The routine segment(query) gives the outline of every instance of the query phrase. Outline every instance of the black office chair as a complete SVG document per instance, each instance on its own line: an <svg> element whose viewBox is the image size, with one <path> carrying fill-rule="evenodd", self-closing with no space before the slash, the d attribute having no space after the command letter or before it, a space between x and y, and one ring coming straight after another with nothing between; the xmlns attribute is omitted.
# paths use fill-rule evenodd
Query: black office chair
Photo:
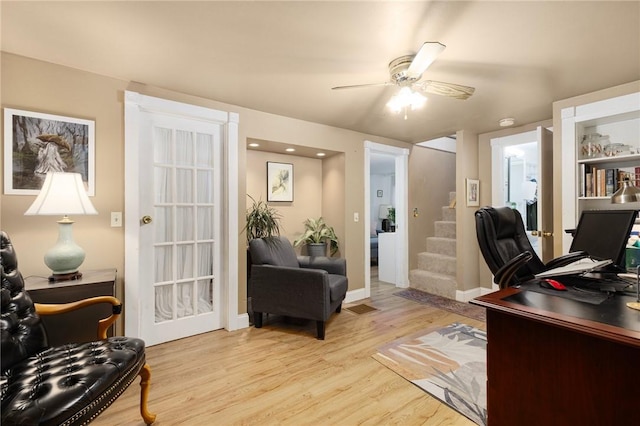
<svg viewBox="0 0 640 426"><path fill-rule="evenodd" d="M475 215L477 239L480 249L489 268L494 275L494 281L501 289L533 279L534 275L550 269L566 265L584 257L589 257L585 251L576 251L551 260L545 264L536 254L527 237L524 224L521 215L517 210L507 207L492 207L486 206L476 211Z"/></svg>

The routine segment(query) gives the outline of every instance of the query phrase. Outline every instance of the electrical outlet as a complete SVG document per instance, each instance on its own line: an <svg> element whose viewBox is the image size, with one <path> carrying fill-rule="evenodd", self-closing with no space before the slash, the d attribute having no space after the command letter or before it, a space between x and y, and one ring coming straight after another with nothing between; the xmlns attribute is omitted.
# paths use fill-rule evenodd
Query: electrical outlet
<svg viewBox="0 0 640 426"><path fill-rule="evenodd" d="M122 227L122 212L111 212L111 227Z"/></svg>
<svg viewBox="0 0 640 426"><path fill-rule="evenodd" d="M354 212L354 222L359 222L359 214L358 212Z"/></svg>

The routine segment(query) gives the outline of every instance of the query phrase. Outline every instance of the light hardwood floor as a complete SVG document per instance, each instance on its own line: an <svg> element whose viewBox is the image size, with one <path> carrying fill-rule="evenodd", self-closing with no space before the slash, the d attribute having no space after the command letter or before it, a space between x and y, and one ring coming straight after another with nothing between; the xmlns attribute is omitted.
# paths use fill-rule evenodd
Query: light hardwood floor
<svg viewBox="0 0 640 426"><path fill-rule="evenodd" d="M152 371L149 410L157 414L156 425L474 425L470 421L371 358L378 346L428 327L460 321L484 329L482 322L424 305L393 295L398 289L391 285L372 280L372 298L343 306L342 312L331 317L326 328L326 340L320 341L315 338L315 323L267 317L262 329L249 328L233 332L221 330L147 348L147 359ZM143 425L139 412L139 378L125 393L92 424L99 425ZM378 309L364 314L356 314L344 308L363 302Z"/></svg>

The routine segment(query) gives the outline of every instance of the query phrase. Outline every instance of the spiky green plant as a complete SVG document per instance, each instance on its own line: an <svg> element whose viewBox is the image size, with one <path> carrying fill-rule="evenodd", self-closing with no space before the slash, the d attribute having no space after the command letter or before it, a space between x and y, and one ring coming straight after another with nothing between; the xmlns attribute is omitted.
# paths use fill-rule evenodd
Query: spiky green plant
<svg viewBox="0 0 640 426"><path fill-rule="evenodd" d="M244 230L246 231L247 243L253 239L258 238L266 238L280 235L280 222L281 217L278 211L274 208L270 206L265 202L261 200L257 201L249 195L247 195L252 201L252 206L246 210L246 224Z"/></svg>
<svg viewBox="0 0 640 426"><path fill-rule="evenodd" d="M317 219L308 219L304 221L305 231L294 242L295 247L302 244L321 243L329 242L331 255L335 254L338 250L339 246L339 242L335 232L334 228L327 225L324 219L321 217Z"/></svg>

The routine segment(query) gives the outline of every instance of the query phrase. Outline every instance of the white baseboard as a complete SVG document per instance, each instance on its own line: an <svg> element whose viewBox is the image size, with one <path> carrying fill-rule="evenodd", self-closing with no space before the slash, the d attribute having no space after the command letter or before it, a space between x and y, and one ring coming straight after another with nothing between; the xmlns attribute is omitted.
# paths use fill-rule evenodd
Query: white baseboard
<svg viewBox="0 0 640 426"><path fill-rule="evenodd" d="M234 325L235 329L233 330L229 330L228 328L228 331L232 331L244 328L248 328L250 324L249 323L249 317L248 313L242 313L244 314L240 314L236 317L236 321Z"/></svg>
<svg viewBox="0 0 640 426"><path fill-rule="evenodd" d="M365 289L361 288L356 290L348 291L345 298L343 303L351 303L359 300L366 299Z"/></svg>
<svg viewBox="0 0 640 426"><path fill-rule="evenodd" d="M494 284L491 289L483 287L476 287L476 288L464 291L456 290L456 301L467 302L475 298L498 290L498 286Z"/></svg>

